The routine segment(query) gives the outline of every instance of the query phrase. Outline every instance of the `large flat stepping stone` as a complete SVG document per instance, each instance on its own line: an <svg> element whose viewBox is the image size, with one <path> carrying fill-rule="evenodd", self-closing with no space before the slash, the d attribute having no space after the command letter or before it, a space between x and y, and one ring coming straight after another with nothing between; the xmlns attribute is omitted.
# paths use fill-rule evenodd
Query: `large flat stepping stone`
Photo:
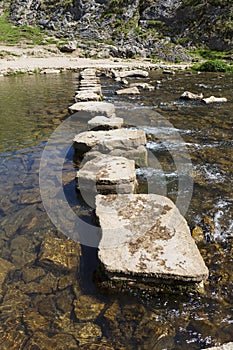
<svg viewBox="0 0 233 350"><path fill-rule="evenodd" d="M123 157L114 157L103 155L99 156L85 163L83 167L78 171L76 176L77 182L77 186L79 190L87 192L87 191L95 194L99 193L103 194L130 193L134 193L136 184L137 184L135 170L135 163L133 160L129 160Z"/></svg>
<svg viewBox="0 0 233 350"><path fill-rule="evenodd" d="M146 145L146 136L143 130L118 129L115 130L105 131L90 131L81 133L75 136L73 143L75 151L81 156L83 154L93 149L97 151L104 152L109 152L115 149L119 149L126 150L132 148L136 148L142 145Z"/></svg>
<svg viewBox="0 0 233 350"><path fill-rule="evenodd" d="M208 278L208 270L192 237L186 221L181 215L179 211L172 201L165 197L154 194L121 194L108 196L98 195L96 198L96 214L99 219L102 232L102 238L100 243L98 256L105 273L110 279L119 280L127 280L135 282L164 283L170 284L174 282L192 284L198 283Z"/></svg>
<svg viewBox="0 0 233 350"><path fill-rule="evenodd" d="M106 130L119 129L122 127L124 120L121 118L116 118L118 117L112 118L108 118L104 116L97 116L88 121L88 129L91 130Z"/></svg>
<svg viewBox="0 0 233 350"><path fill-rule="evenodd" d="M88 113L92 116L103 115L109 117L109 118L114 116L115 118L115 107L113 104L104 102L78 102L69 107L70 114L71 113L80 112L84 112Z"/></svg>

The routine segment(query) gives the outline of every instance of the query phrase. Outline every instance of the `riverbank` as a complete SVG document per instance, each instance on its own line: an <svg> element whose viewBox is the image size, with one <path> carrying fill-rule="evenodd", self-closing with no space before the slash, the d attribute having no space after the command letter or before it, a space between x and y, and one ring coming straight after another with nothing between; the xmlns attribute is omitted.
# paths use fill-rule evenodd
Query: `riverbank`
<svg viewBox="0 0 233 350"><path fill-rule="evenodd" d="M170 64L166 62L158 62L154 63L152 60L140 58L141 59L123 59L119 58L97 59L80 57L78 51L68 54L63 54L56 50L56 47L52 45L46 48L38 46L33 48L29 47L0 46L0 53L2 58L0 60L0 75L2 76L17 73L37 73L46 69L54 69L62 71L65 70L74 70L86 68L108 69L112 68L125 69L141 68L148 69L161 69L184 70L190 68L192 64L188 63Z"/></svg>

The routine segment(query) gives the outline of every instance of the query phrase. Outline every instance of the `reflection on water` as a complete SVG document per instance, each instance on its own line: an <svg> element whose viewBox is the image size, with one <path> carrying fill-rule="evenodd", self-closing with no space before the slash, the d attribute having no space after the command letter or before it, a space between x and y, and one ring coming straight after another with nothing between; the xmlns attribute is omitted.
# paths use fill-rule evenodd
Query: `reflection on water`
<svg viewBox="0 0 233 350"><path fill-rule="evenodd" d="M142 189L151 191L150 180L156 178L157 186L154 190L159 192L159 181L163 190L165 182L167 195L175 200L177 194L178 172L173 161L174 155L178 159L184 155L181 151L184 147L189 150L193 166L194 192L186 216L190 227L198 226L203 230L204 240L199 243L199 248L211 273L204 295L187 294L181 295L158 295L153 298L144 292L110 295L97 290L92 280L92 273L96 265L96 251L84 247L80 267L78 262L79 248L66 239L51 223L42 205L39 190L38 174L41 152L48 137L66 115L68 106L76 89L77 75L71 73L49 76L21 76L1 78L0 92L0 141L0 170L1 178L0 213L1 220L0 233L0 300L0 349L32 349L36 348L57 349L165 349L199 349L233 340L232 301L233 297L232 244L232 142L233 104L231 100L232 76L216 74L193 74L179 73L171 77L154 71L149 78L156 88L153 92L144 91L140 96L117 96L113 93L120 86L111 80L103 79L103 92L107 100L116 104L118 115L123 117L128 125L144 128L148 135L148 148L151 160L150 168L137 170ZM90 220L91 211L78 201L75 195L74 174L71 150L67 156L63 170L64 191L74 211L85 220ZM211 95L227 97L231 101L223 105L204 106L200 103L180 102L179 97L184 90ZM77 132L86 128L84 119L77 126ZM64 262L63 251L69 252L69 258ZM176 139L177 133L182 139L177 147ZM153 167L153 157L159 167ZM164 125L165 118L170 124Z"/></svg>

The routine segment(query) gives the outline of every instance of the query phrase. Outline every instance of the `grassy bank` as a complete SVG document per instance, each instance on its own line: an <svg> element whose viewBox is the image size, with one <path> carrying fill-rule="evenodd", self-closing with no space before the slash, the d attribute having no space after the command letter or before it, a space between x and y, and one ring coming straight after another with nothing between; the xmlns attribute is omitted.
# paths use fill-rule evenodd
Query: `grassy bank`
<svg viewBox="0 0 233 350"><path fill-rule="evenodd" d="M0 43L6 45L15 45L20 43L24 43L30 45L42 45L51 43L55 43L55 40L47 37L45 33L39 28L38 27L34 27L24 26L26 25L15 27L17 26L12 25L8 19L8 15L7 14L3 14L0 18Z"/></svg>

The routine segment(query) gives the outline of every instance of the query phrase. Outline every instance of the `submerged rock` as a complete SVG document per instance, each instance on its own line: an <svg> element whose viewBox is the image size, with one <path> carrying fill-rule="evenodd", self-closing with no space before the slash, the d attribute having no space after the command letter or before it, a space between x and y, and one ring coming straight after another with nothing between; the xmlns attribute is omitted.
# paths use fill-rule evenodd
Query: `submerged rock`
<svg viewBox="0 0 233 350"><path fill-rule="evenodd" d="M10 270L12 270L14 267L14 265L8 261L4 260L5 259L0 258L0 267L1 265L0 274L0 300L2 297L2 292L4 284L5 279Z"/></svg>
<svg viewBox="0 0 233 350"><path fill-rule="evenodd" d="M94 131L84 132L79 134L75 136L73 143L75 151L81 155L93 149L98 151L109 152L115 149L127 150L131 148L136 148L142 145L144 146L146 143L146 136L144 131L140 130L120 129L115 130L105 131Z"/></svg>
<svg viewBox="0 0 233 350"><path fill-rule="evenodd" d="M210 96L210 97L202 99L202 102L206 103L204 104L219 103L223 103L227 102L227 99L224 97L220 97Z"/></svg>
<svg viewBox="0 0 233 350"><path fill-rule="evenodd" d="M104 115L109 118L115 116L115 107L113 104L104 102L78 102L69 107L69 111L72 113L79 112L85 112L89 113L93 116L102 115Z"/></svg>
<svg viewBox="0 0 233 350"><path fill-rule="evenodd" d="M45 266L49 266L53 269L68 271L74 271L78 269L79 263L79 258L81 254L81 249L79 243L65 238L63 239L52 237L45 237L41 245L40 251L38 255L38 260L40 265Z"/></svg>
<svg viewBox="0 0 233 350"><path fill-rule="evenodd" d="M78 323L74 322L70 319L70 315L65 314L54 320L54 327L59 330L63 333L67 333L72 335L80 345L83 345L89 343L95 343L98 339L102 337L102 333L100 328L97 324L90 322L82 322Z"/></svg>
<svg viewBox="0 0 233 350"><path fill-rule="evenodd" d="M89 321L94 320L99 316L105 305L105 304L100 302L96 300L93 297L89 296L83 295L78 298L79 299L74 301L74 311L77 319L81 321Z"/></svg>
<svg viewBox="0 0 233 350"><path fill-rule="evenodd" d="M190 285L201 282L207 279L208 275L208 270L191 235L186 221L181 215L172 201L165 197L154 194L125 195L96 196L96 214L99 219L102 232L102 238L100 243L98 256L107 277L113 280L120 281L129 281L137 283L168 284L175 282Z"/></svg>
<svg viewBox="0 0 233 350"><path fill-rule="evenodd" d="M116 118L118 117L112 118L108 118L104 116L97 116L88 121L88 126L89 130L93 130L97 131L100 130L104 130L119 129L122 127L124 120L121 118Z"/></svg>
<svg viewBox="0 0 233 350"><path fill-rule="evenodd" d="M40 332L38 331L33 335L27 343L24 349L27 350L41 349L45 349L50 350L50 349L63 350L76 350L78 345L73 336L69 334L57 334L52 337L48 337L44 332Z"/></svg>
<svg viewBox="0 0 233 350"><path fill-rule="evenodd" d="M191 92L187 91L185 91L180 97L180 99L191 100L199 100L203 99L203 95L202 93L198 94L195 94Z"/></svg>

